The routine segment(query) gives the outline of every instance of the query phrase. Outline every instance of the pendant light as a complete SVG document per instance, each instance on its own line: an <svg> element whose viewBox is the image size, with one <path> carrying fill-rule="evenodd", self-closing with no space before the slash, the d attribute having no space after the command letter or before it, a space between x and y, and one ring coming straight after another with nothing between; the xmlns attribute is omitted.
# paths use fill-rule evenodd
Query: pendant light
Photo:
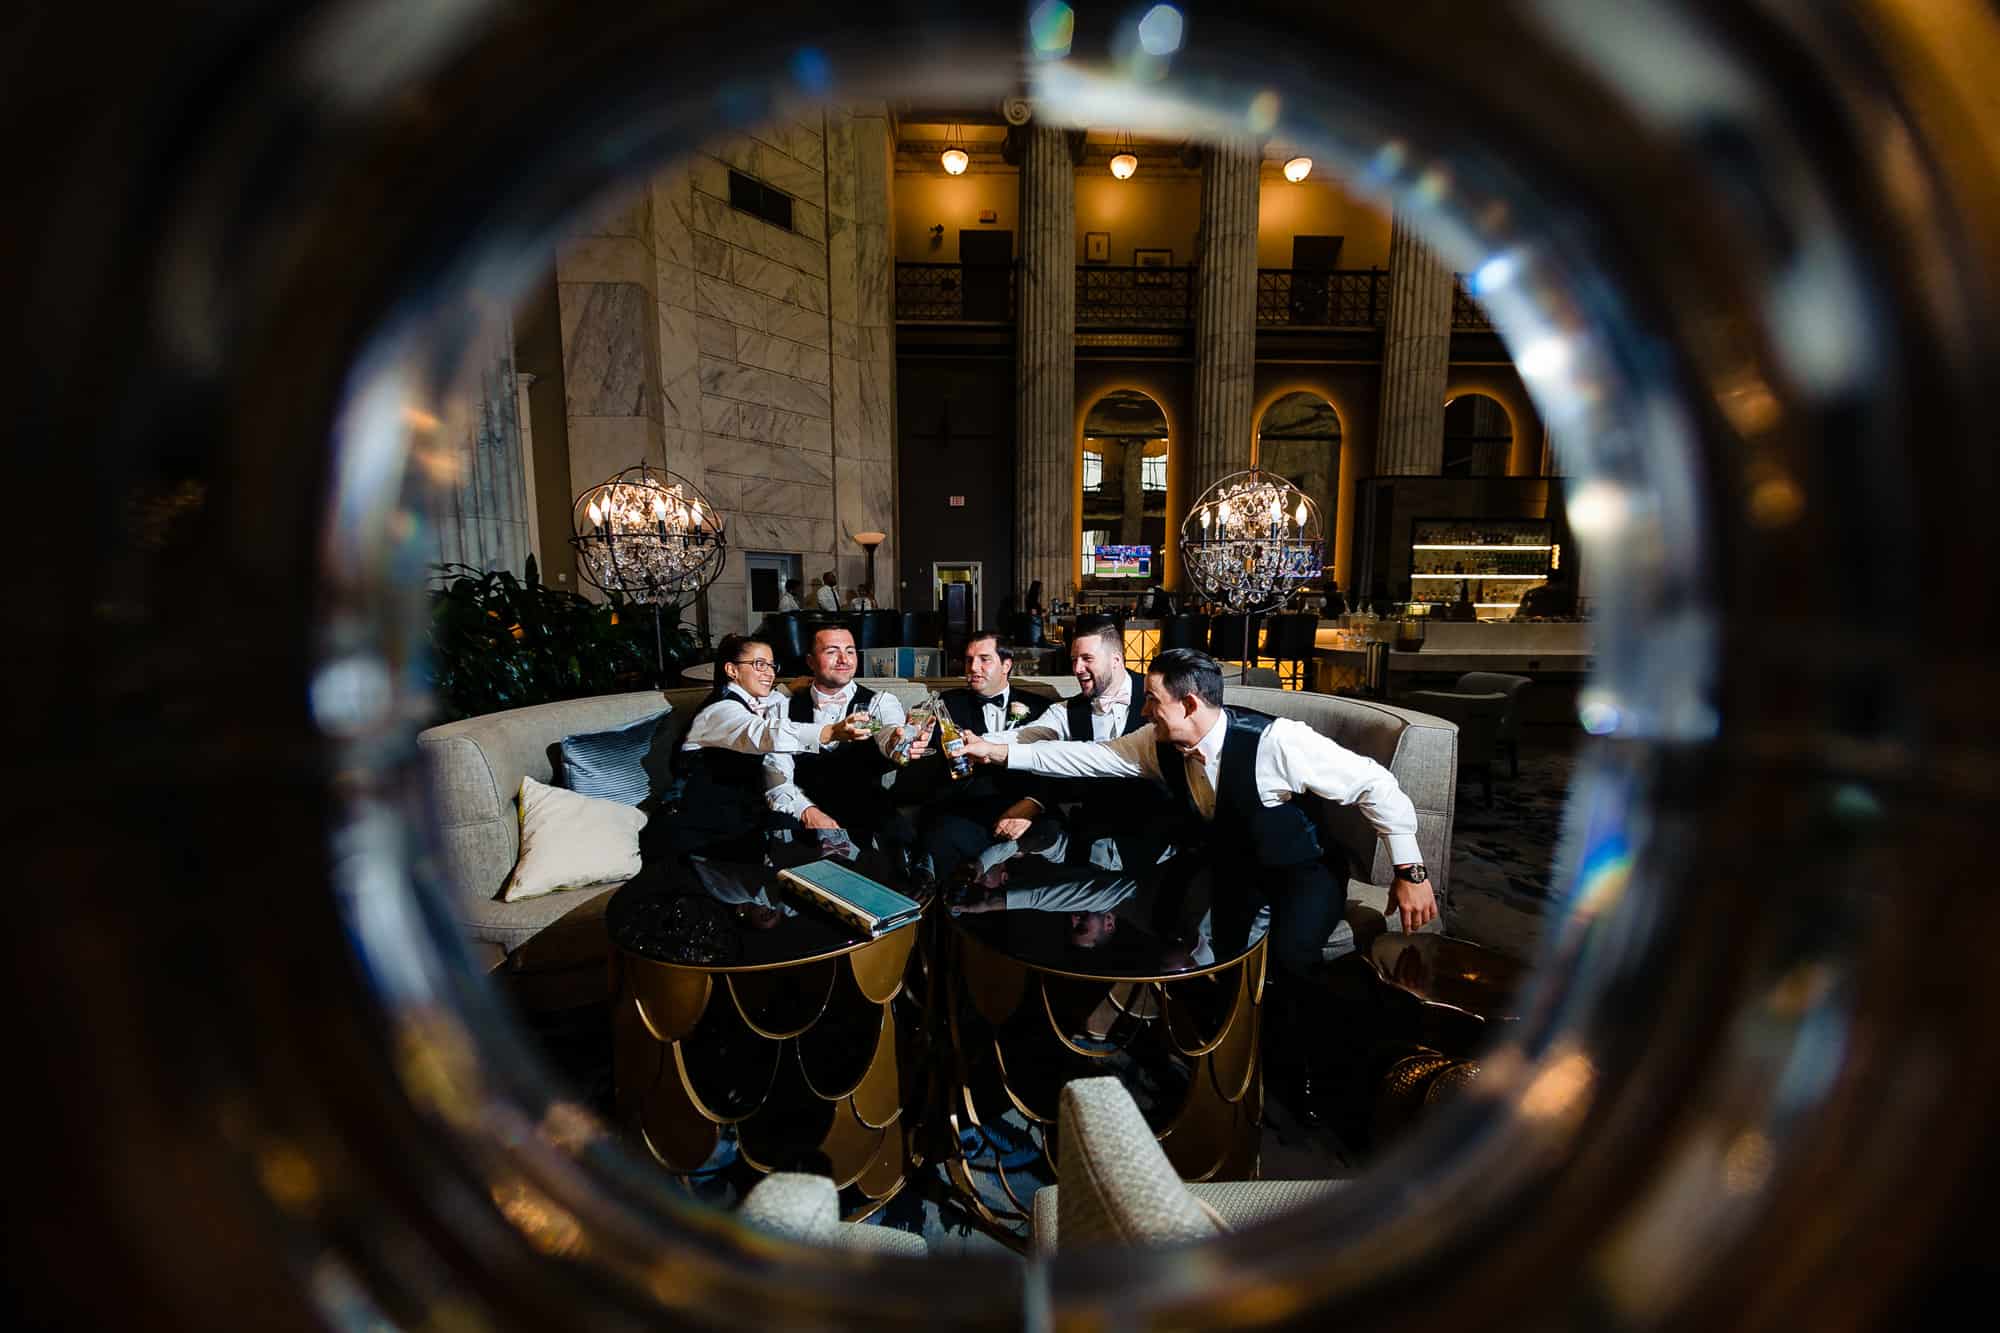
<svg viewBox="0 0 2000 1333"><path fill-rule="evenodd" d="M1299 183L1306 179L1312 169L1312 160L1305 156L1294 156L1283 165L1283 173L1288 182Z"/></svg>
<svg viewBox="0 0 2000 1333"><path fill-rule="evenodd" d="M1138 159L1130 150L1129 133L1121 132L1119 143L1124 150L1111 158L1109 165L1111 173L1118 180L1126 180L1133 176L1138 166Z"/></svg>
<svg viewBox="0 0 2000 1333"><path fill-rule="evenodd" d="M969 164L969 155L957 145L956 125L952 125L948 145L941 155L941 162L947 174L953 176L963 175Z"/></svg>

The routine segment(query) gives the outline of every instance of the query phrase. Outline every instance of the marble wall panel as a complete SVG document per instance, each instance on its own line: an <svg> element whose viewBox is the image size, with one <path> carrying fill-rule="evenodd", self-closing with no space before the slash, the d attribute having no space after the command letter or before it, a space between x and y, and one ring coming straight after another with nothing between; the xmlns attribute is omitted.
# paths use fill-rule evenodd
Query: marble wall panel
<svg viewBox="0 0 2000 1333"><path fill-rule="evenodd" d="M660 303L690 310L695 308L695 288L696 272L691 266L662 259L655 266L655 296Z"/></svg>
<svg viewBox="0 0 2000 1333"><path fill-rule="evenodd" d="M824 417L811 417L758 404L743 403L739 416L739 428L742 438L820 453L831 452L830 422Z"/></svg>
<svg viewBox="0 0 2000 1333"><path fill-rule="evenodd" d="M774 301L767 311L771 321L770 333L816 348L823 354L829 349L830 332L827 317L824 313Z"/></svg>
<svg viewBox="0 0 2000 1333"><path fill-rule="evenodd" d="M765 331L770 323L766 298L755 292L718 279L697 275L695 282L695 308L701 314L725 320L741 329Z"/></svg>
<svg viewBox="0 0 2000 1333"><path fill-rule="evenodd" d="M701 232L691 232L692 268L698 273L727 280L732 280L732 259L737 252L724 239Z"/></svg>
<svg viewBox="0 0 2000 1333"><path fill-rule="evenodd" d="M825 201L830 217L851 220L855 215L857 196L854 163L854 139L850 118L843 112L828 113L824 141L826 189Z"/></svg>
<svg viewBox="0 0 2000 1333"><path fill-rule="evenodd" d="M808 574L815 573L813 556L830 557L834 550L834 526L831 520L750 513L743 513L736 518L732 540L746 549L756 549L800 552L808 556Z"/></svg>
<svg viewBox="0 0 2000 1333"><path fill-rule="evenodd" d="M884 223L864 219L856 222L854 233L854 268L857 297L854 318L856 323L865 326L887 326L893 322L893 272L889 265L887 231Z"/></svg>
<svg viewBox="0 0 2000 1333"><path fill-rule="evenodd" d="M655 321L655 304L646 286L633 283L572 283L558 281L558 307L563 340L566 396L569 416L650 416L658 410L650 359L657 340L650 327Z"/></svg>
<svg viewBox="0 0 2000 1333"><path fill-rule="evenodd" d="M664 463L667 468L692 482L699 488L705 487L705 471L703 463L703 435L699 428L684 428L669 426L662 429L662 448Z"/></svg>
<svg viewBox="0 0 2000 1333"><path fill-rule="evenodd" d="M663 425L698 429L701 423L699 373L699 354L696 331L698 317L693 309L661 301L656 313L659 330L660 394Z"/></svg>
<svg viewBox="0 0 2000 1333"><path fill-rule="evenodd" d="M735 357L736 326L726 319L705 315L697 315L696 326L697 347L701 355L728 360Z"/></svg>
<svg viewBox="0 0 2000 1333"><path fill-rule="evenodd" d="M749 632L747 595L745 583L717 581L705 593L709 608L709 622L711 634L717 638L728 634Z"/></svg>
<svg viewBox="0 0 2000 1333"><path fill-rule="evenodd" d="M737 360L742 364L776 372L813 383L826 384L829 375L828 354L824 349L761 333L740 330L737 339Z"/></svg>
<svg viewBox="0 0 2000 1333"><path fill-rule="evenodd" d="M855 280L857 269L857 245L856 224L850 219L834 218L827 242L829 281L829 299L828 312L832 318L852 324L857 323L860 300Z"/></svg>
<svg viewBox="0 0 2000 1333"><path fill-rule="evenodd" d="M830 514L831 501L822 487L807 488L804 484L761 478L744 478L739 508L743 511L767 514L825 518Z"/></svg>
<svg viewBox="0 0 2000 1333"><path fill-rule="evenodd" d="M587 487L598 484L619 471L645 461L659 465L663 460L663 445L659 425L646 417L580 417L569 420L568 427L572 496Z"/></svg>
<svg viewBox="0 0 2000 1333"><path fill-rule="evenodd" d="M824 140L815 120L814 124L794 123L786 127L787 150L792 157L807 163L823 163L825 152Z"/></svg>
<svg viewBox="0 0 2000 1333"><path fill-rule="evenodd" d="M754 172L756 143L749 135L739 135L718 141L706 147L705 152L740 171L748 173Z"/></svg>
<svg viewBox="0 0 2000 1333"><path fill-rule="evenodd" d="M818 158L809 163L792 156L786 151L766 145L759 145L754 158L755 165L752 174L765 183L817 208L823 205L825 197L824 180Z"/></svg>
<svg viewBox="0 0 2000 1333"><path fill-rule="evenodd" d="M731 196L728 178L731 166L720 159L706 154L697 154L689 162L689 172L694 190L712 197L726 201Z"/></svg>
<svg viewBox="0 0 2000 1333"><path fill-rule="evenodd" d="M655 262L653 249L636 236L606 236L584 235L567 240L558 250L558 270L561 281L572 283L645 283Z"/></svg>
<svg viewBox="0 0 2000 1333"><path fill-rule="evenodd" d="M693 262L692 234L689 224L691 201L691 178L684 167L663 174L654 180L651 200L654 250L660 262L690 266Z"/></svg>
<svg viewBox="0 0 2000 1333"><path fill-rule="evenodd" d="M703 490L714 507L727 513L731 513L740 508L741 488L745 479L730 474L717 472L708 474Z"/></svg>
<svg viewBox="0 0 2000 1333"><path fill-rule="evenodd" d="M818 205L796 200L793 212L793 229L796 234L815 241L824 241L826 236L827 220L824 210Z"/></svg>
<svg viewBox="0 0 2000 1333"><path fill-rule="evenodd" d="M851 322L836 318L829 320L830 345L829 349L833 356L858 360L862 353L862 341L859 329Z"/></svg>
<svg viewBox="0 0 2000 1333"><path fill-rule="evenodd" d="M702 391L744 402L778 407L788 411L824 418L831 411L827 387L758 368L704 357L700 361Z"/></svg>
<svg viewBox="0 0 2000 1333"><path fill-rule="evenodd" d="M703 431L710 434L735 435L740 434L738 420L742 405L732 400L703 395L701 401L701 418Z"/></svg>
<svg viewBox="0 0 2000 1333"><path fill-rule="evenodd" d="M741 477L764 477L795 481L819 487L829 487L832 479L832 456L809 450L777 446L718 436L705 438L704 463L711 476L725 474Z"/></svg>
<svg viewBox="0 0 2000 1333"><path fill-rule="evenodd" d="M825 313L829 307L829 284L827 279L806 274L789 265L746 250L734 249L731 279L738 285L804 310Z"/></svg>

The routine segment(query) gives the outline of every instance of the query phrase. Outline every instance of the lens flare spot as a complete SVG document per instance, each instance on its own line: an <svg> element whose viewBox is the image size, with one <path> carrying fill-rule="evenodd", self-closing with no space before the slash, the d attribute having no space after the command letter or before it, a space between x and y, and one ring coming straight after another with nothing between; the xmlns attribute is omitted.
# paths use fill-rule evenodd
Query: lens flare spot
<svg viewBox="0 0 2000 1333"><path fill-rule="evenodd" d="M1031 12L1029 24L1032 44L1039 55L1052 58L1067 55L1071 48L1074 32L1074 13L1071 6L1058 0L1046 0Z"/></svg>

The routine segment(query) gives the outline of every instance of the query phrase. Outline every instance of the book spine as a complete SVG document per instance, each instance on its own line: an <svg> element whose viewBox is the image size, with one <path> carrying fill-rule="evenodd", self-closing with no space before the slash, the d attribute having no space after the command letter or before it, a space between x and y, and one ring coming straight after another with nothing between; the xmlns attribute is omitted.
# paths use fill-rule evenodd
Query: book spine
<svg viewBox="0 0 2000 1333"><path fill-rule="evenodd" d="M797 876L781 871L779 876L796 890L856 927L864 934L873 935L878 919L847 901Z"/></svg>

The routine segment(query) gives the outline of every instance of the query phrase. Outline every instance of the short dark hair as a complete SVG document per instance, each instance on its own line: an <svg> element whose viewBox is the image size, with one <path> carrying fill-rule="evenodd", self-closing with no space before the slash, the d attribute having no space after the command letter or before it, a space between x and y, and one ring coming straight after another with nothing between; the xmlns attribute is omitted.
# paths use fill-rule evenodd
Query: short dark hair
<svg viewBox="0 0 2000 1333"><path fill-rule="evenodd" d="M795 577L786 580L784 586L786 591L791 592L796 592L802 589L802 583L800 579Z"/></svg>
<svg viewBox="0 0 2000 1333"><path fill-rule="evenodd" d="M990 639L994 641L996 655L1003 663L1012 664L1015 655L996 629L981 628L973 631L967 637L965 646L968 654L974 644L980 641Z"/></svg>
<svg viewBox="0 0 2000 1333"><path fill-rule="evenodd" d="M724 670L725 666L738 660L747 646L760 645L773 650L775 657L775 647L770 641L757 634L731 634L725 636L718 644L714 670L714 688L718 695L730 684L730 679Z"/></svg>
<svg viewBox="0 0 2000 1333"><path fill-rule="evenodd" d="M1223 706L1223 679L1219 663L1205 652L1188 648L1173 648L1160 653L1149 666L1148 675L1158 675L1169 698L1179 700L1192 693L1212 707Z"/></svg>
<svg viewBox="0 0 2000 1333"><path fill-rule="evenodd" d="M840 623L823 623L814 627L810 645L813 652L817 650L819 637L824 633L835 632L847 634L852 638L854 633L848 625Z"/></svg>
<svg viewBox="0 0 2000 1333"><path fill-rule="evenodd" d="M1123 656L1123 641L1118 622L1113 617L1102 615L1092 615L1080 618L1071 637L1071 646L1085 637L1098 637L1103 639Z"/></svg>

